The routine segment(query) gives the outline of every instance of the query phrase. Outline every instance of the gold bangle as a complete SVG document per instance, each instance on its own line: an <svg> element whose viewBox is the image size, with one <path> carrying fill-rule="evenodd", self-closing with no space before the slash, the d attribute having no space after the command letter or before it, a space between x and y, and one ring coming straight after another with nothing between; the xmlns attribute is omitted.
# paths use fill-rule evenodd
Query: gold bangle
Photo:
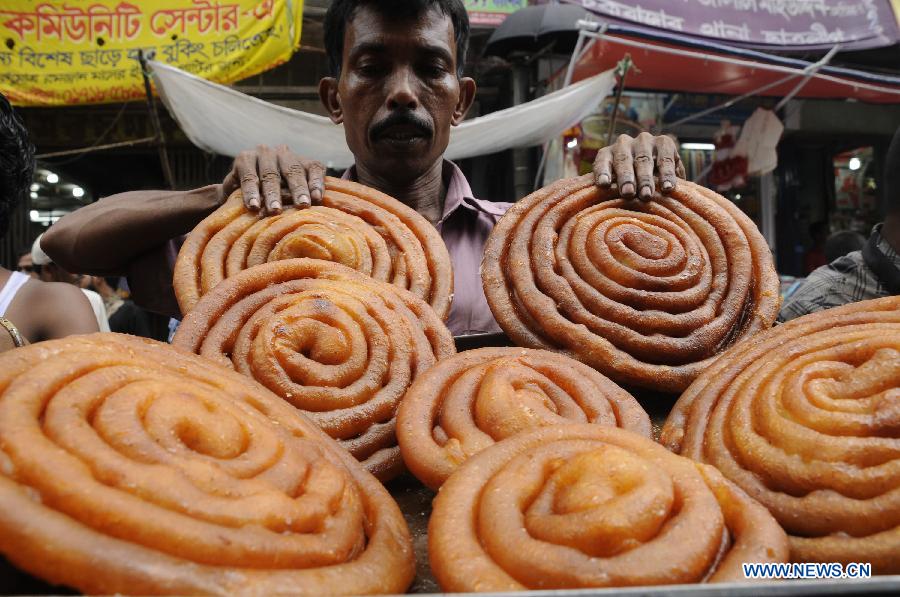
<svg viewBox="0 0 900 597"><path fill-rule="evenodd" d="M27 343L20 333L14 324L8 320L0 316L0 324L10 335L14 343L15 347L24 347Z"/></svg>

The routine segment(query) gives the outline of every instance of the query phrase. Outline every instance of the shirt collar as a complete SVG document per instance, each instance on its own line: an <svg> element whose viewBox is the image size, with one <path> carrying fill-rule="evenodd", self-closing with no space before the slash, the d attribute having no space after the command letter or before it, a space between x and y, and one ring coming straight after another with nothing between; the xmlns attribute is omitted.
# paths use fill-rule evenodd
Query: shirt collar
<svg viewBox="0 0 900 597"><path fill-rule="evenodd" d="M447 190L442 217L438 223L438 227L459 209L465 209L476 213L480 212L499 217L506 211L492 202L474 198L469 182L459 167L448 159L443 162L443 174L447 183ZM345 171L342 178L346 180L356 181L356 171L354 165Z"/></svg>

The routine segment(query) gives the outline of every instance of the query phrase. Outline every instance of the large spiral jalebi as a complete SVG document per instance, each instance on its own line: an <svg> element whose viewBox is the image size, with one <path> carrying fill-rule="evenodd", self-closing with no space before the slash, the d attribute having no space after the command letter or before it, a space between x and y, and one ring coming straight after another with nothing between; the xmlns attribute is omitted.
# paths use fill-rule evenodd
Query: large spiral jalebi
<svg viewBox="0 0 900 597"><path fill-rule="evenodd" d="M671 450L699 461L710 463L768 508L789 534L795 562L869 562L877 573L900 573L900 296L848 305L796 319L729 350L689 387L677 403L663 429L662 440Z"/></svg>
<svg viewBox="0 0 900 597"><path fill-rule="evenodd" d="M780 303L779 282L768 246L753 222L728 200L697 185L682 180L670 197L657 196L650 202L617 200L611 192L597 188L591 176L557 182L519 201L498 223L487 242L482 269L484 290L496 320L517 345L561 351L593 367L618 382L666 392L682 391L724 349L744 338L773 325Z"/></svg>
<svg viewBox="0 0 900 597"><path fill-rule="evenodd" d="M269 263L246 270L223 282L204 297L181 325L172 343L254 378L309 416L383 481L392 477L403 468L395 433L395 417L398 404L411 383L438 360L456 353L451 334L431 308L412 294L335 263L312 259L295 259Z"/></svg>
<svg viewBox="0 0 900 597"><path fill-rule="evenodd" d="M765 509L724 478L713 468L673 454L647 438L614 427L582 424L543 427L500 441L471 458L446 481L436 499L429 527L429 556L435 575L444 591L496 592L529 589L539 590L735 581L744 581L742 562L786 562L789 546L784 532Z"/></svg>
<svg viewBox="0 0 900 597"><path fill-rule="evenodd" d="M400 511L381 484L307 419L258 384L196 356L156 342L111 334L99 334L37 344L0 355L0 552L18 567L53 583L71 586L89 594L350 594L403 592L413 579L414 569L411 541Z"/></svg>
<svg viewBox="0 0 900 597"><path fill-rule="evenodd" d="M409 291L432 306L443 320L449 315L453 289L453 277L449 254L437 230L422 216L404 204L371 188L353 182L327 177L325 193L320 205L300 210L288 205L282 214L270 217L244 209L240 191L235 192L224 205L199 224L187 238L179 254L175 269L174 286L181 310L185 315L218 283L250 267L274 261L295 258L314 258L336 262Z"/></svg>
<svg viewBox="0 0 900 597"><path fill-rule="evenodd" d="M462 353L442 361L417 379L402 401L397 420L397 433L404 461L412 473L430 487L436 490L468 458L496 442L533 427L581 422L617 426L651 438L651 420L634 398L602 375L579 362L559 354L540 350L516 348L485 348Z"/></svg>

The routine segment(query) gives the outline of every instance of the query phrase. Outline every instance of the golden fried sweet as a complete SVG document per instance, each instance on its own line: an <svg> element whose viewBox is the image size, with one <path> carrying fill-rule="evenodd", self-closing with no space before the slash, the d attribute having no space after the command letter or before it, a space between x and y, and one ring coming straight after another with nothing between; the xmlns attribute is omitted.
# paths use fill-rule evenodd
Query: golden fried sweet
<svg viewBox="0 0 900 597"><path fill-rule="evenodd" d="M566 356L547 351L517 348L485 348L461 353L440 362L415 381L402 401L397 418L397 434L404 462L413 474L431 488L436 489L468 458L498 441L533 427L581 422L618 426L651 438L651 420L634 398L598 372Z"/></svg>
<svg viewBox="0 0 900 597"><path fill-rule="evenodd" d="M672 411L663 430L662 442L675 452L716 466L725 476L767 507L790 535L792 559L799 562L870 562L875 573L900 573L900 296L848 305L798 318L730 349L688 388Z"/></svg>
<svg viewBox="0 0 900 597"><path fill-rule="evenodd" d="M609 426L579 424L541 427L498 442L466 461L440 489L429 525L429 556L434 573L444 591L476 592L655 585L686 583L744 581L742 562L785 562L789 553L786 535L767 511L712 468L675 455L645 437Z"/></svg>
<svg viewBox="0 0 900 597"><path fill-rule="evenodd" d="M199 224L187 238L179 254L174 273L174 287L182 313L187 314L203 296L220 282L250 267L278 260L306 257L336 262L409 291L431 305L443 320L449 315L453 286L452 268L448 252L437 230L415 210L378 191L353 182L327 177L325 193L320 205L302 209L287 206L282 214L270 217L244 209L241 192L237 190L224 205Z"/></svg>
<svg viewBox="0 0 900 597"><path fill-rule="evenodd" d="M172 343L255 379L299 409L348 450L381 480L389 479L403 469L395 432L395 417L398 404L411 383L438 360L456 353L451 334L431 308L408 292L332 262L312 259L297 259L274 262L250 268L226 280L205 295L181 325Z"/></svg>
<svg viewBox="0 0 900 597"><path fill-rule="evenodd" d="M307 419L258 384L196 356L153 341L112 334L98 334L36 344L0 355L0 552L15 565L50 582L97 594L348 594L404 592L415 572L410 538L400 511L380 483Z"/></svg>
<svg viewBox="0 0 900 597"><path fill-rule="evenodd" d="M618 382L666 392L681 391L727 347L774 324L780 303L779 282L768 246L753 222L728 200L697 185L682 180L670 197L657 196L649 202L614 199L613 192L600 190L589 176L559 181L517 202L497 224L486 245L482 269L483 288L497 321L517 345L559 351L584 362Z"/></svg>

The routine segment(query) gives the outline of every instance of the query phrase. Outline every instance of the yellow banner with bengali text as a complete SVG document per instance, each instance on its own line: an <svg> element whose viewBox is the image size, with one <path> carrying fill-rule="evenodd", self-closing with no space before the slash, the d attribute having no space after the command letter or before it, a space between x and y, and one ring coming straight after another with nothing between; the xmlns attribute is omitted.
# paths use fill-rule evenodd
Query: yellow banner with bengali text
<svg viewBox="0 0 900 597"><path fill-rule="evenodd" d="M138 58L139 49L153 55L155 60L170 64L204 78L227 84L262 72L287 61L300 41L304 0L161 0L149 2L110 0L1 0L0 5L0 90L12 103L22 106L55 106L129 101L145 96Z"/></svg>

